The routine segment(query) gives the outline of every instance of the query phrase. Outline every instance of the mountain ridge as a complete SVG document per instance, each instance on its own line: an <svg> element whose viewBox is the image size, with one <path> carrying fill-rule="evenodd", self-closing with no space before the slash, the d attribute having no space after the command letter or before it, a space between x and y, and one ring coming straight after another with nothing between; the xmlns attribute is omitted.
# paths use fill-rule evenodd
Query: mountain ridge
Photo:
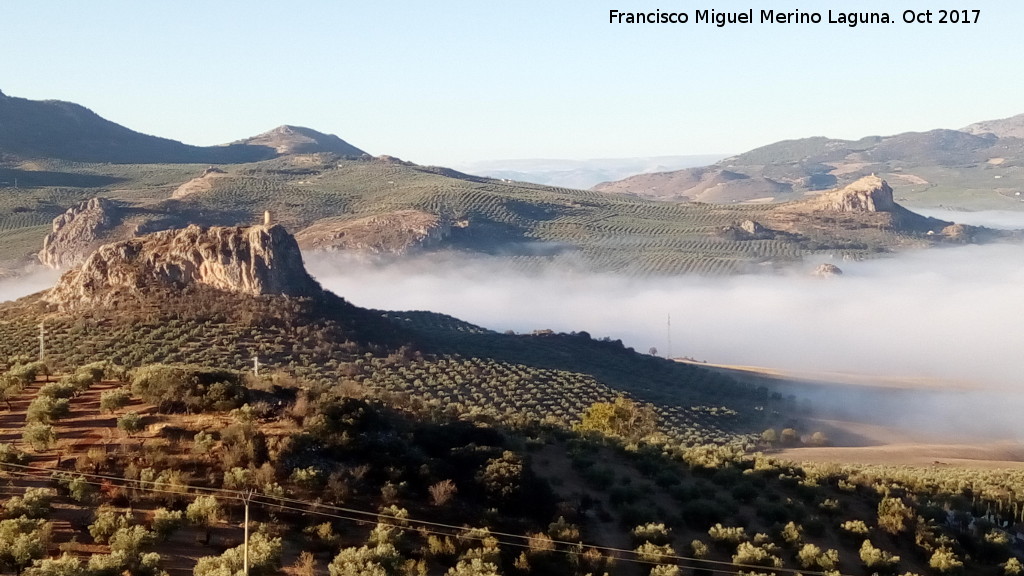
<svg viewBox="0 0 1024 576"><path fill-rule="evenodd" d="M1021 208L1019 197L1024 190L1024 174L1018 168L1024 165L1024 139L1015 136L1019 124L1024 121L1024 115L1002 120L978 123L962 130L937 129L923 132L907 132L890 136L869 136L856 140L833 139L821 136L775 142L722 160L712 165L667 172L639 175L594 186L595 191L630 194L669 201L736 202L786 202L848 184L863 176L879 174L890 182L898 196L913 205L922 207Z"/></svg>
<svg viewBox="0 0 1024 576"><path fill-rule="evenodd" d="M201 147L138 132L104 118L83 105L59 100L34 100L4 95L0 99L0 157L28 160L42 157L81 162L106 162L124 164L181 163L238 163L253 162L293 153L328 152L358 156L366 153L336 136L324 134L311 129L284 125L262 134L223 145Z"/></svg>

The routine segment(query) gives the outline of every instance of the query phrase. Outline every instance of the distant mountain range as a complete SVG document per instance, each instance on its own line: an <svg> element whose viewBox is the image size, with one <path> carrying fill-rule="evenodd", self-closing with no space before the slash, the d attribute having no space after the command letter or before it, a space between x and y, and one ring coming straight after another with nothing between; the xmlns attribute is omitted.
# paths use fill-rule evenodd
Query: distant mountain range
<svg viewBox="0 0 1024 576"><path fill-rule="evenodd" d="M631 194L661 200L718 203L767 202L788 201L845 185L862 177L876 174L886 179L894 189L898 199L912 206L929 207L941 206L969 209L1021 209L1024 190L1024 114L1010 118L976 123L959 130L938 129L925 132L911 132L890 136L871 136L854 141L816 137L776 142L707 166L636 176L595 186L596 191Z"/></svg>
<svg viewBox="0 0 1024 576"><path fill-rule="evenodd" d="M284 154L304 152L330 152L348 156L362 156L364 152L335 136L323 134L307 128L283 126L257 136L225 145L204 147L192 146L177 141L139 133L103 118L81 105L57 100L37 101L7 96L0 92L0 155L7 158L28 159L41 157L83 162L104 162L130 164L153 163L234 163L264 160Z"/></svg>
<svg viewBox="0 0 1024 576"><path fill-rule="evenodd" d="M669 171L709 164L724 158L725 154L667 156L576 160L556 159L522 159L481 161L458 164L452 167L467 173L499 179L527 182L567 188L588 189L599 183L621 179L638 174Z"/></svg>

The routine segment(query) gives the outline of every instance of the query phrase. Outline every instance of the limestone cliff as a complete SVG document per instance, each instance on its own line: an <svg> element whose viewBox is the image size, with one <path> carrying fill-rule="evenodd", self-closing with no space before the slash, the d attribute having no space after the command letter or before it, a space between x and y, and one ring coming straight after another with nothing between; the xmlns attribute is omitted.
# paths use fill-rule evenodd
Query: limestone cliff
<svg viewBox="0 0 1024 576"><path fill-rule="evenodd" d="M840 212L892 212L896 210L897 206L893 198L893 191L886 181L874 175L861 178L841 189L824 193L807 202L816 209Z"/></svg>
<svg viewBox="0 0 1024 576"><path fill-rule="evenodd" d="M53 220L51 233L45 237L42 250L37 254L41 263L53 269L68 268L79 264L103 243L106 234L120 224L121 212L117 205L104 198L96 197L71 208Z"/></svg>
<svg viewBox="0 0 1024 576"><path fill-rule="evenodd" d="M161 231L142 237L104 245L95 251L80 268L67 272L45 298L64 309L84 304L110 304L123 299L166 290L179 290L198 285L251 295L278 294L297 296L314 296L322 293L320 286L306 273L299 248L294 238L282 226L222 227L203 228L194 225L184 229Z"/></svg>

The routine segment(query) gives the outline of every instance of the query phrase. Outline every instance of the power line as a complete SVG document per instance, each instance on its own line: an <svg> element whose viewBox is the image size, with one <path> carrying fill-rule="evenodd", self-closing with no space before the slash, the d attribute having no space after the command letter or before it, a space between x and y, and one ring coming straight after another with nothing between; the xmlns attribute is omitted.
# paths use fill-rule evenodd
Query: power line
<svg viewBox="0 0 1024 576"><path fill-rule="evenodd" d="M262 504L288 510L355 522L363 525L379 522L383 519L392 520L397 528L408 527L427 534L456 537L470 527L402 517L380 512L374 512L353 508L329 505L251 491L248 497L244 491L183 485L183 491L158 488L159 482L115 476L66 471L8 463L0 464L0 471L9 467L22 469L27 472L7 471L16 475L35 478L52 478L54 474L95 478L107 481L116 480L129 483L152 484L150 488L122 485L117 487L128 489L139 489L151 492L180 496L193 492L221 495L229 499L250 498L253 503ZM754 565L712 560L673 554L661 556L665 560L701 564L727 574L739 574L746 569L762 570L767 569L778 572L810 576L851 576L840 573ZM653 566L672 563L648 561L638 558L638 553L634 550L552 539L551 544L608 552L608 556L614 560ZM533 536L488 530L488 535L494 537L499 544L521 548L529 548ZM582 552L555 549L556 551L572 555L583 556ZM104 482L86 481L88 485L103 486ZM449 529L458 532L443 532L426 527ZM324 510L346 513L354 516L330 513ZM512 538L518 541L503 540L499 537ZM285 504L297 504L304 507L290 506ZM404 524L421 526L401 526Z"/></svg>

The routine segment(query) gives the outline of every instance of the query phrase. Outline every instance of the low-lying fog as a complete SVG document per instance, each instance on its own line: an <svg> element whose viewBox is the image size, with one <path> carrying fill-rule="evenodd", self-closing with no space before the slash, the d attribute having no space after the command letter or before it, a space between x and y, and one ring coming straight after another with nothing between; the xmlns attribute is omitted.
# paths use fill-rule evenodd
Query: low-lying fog
<svg viewBox="0 0 1024 576"><path fill-rule="evenodd" d="M753 275L721 278L692 278L634 279L561 270L529 275L506 273L496 261L451 255L422 257L399 265L382 266L351 260L310 259L309 266L324 286L360 306L389 309L421 309L443 312L498 331L529 332L536 329L590 332L594 337L609 336L644 352L655 346L662 356L668 351L667 319L671 316L671 354L715 363L744 364L799 370L823 370L897 376L919 376L1013 386L1021 375L1024 338L1024 245L990 245L958 247L911 252L896 257L862 262L835 262L846 274L823 280L803 270L780 276Z"/></svg>

